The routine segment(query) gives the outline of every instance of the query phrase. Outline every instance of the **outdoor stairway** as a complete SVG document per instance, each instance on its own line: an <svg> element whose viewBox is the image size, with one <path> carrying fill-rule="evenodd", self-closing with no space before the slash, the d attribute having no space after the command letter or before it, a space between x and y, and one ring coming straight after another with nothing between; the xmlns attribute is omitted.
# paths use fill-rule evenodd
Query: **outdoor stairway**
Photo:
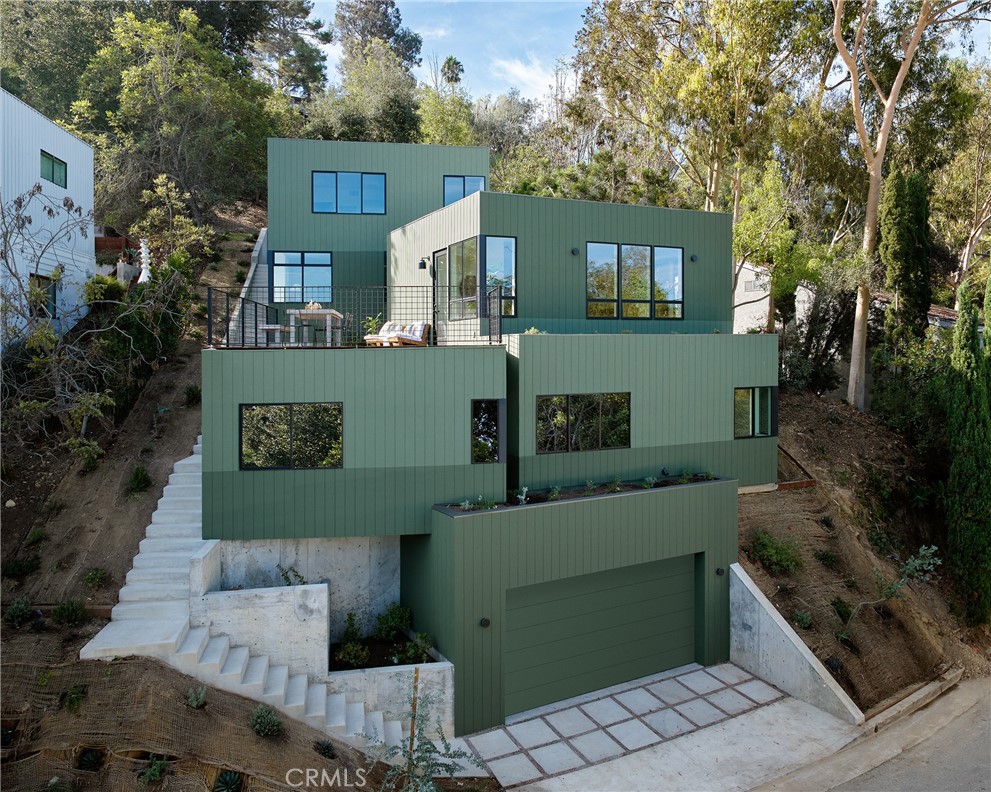
<svg viewBox="0 0 991 792"><path fill-rule="evenodd" d="M123 585L110 622L80 652L81 659L105 659L133 655L154 657L210 686L273 706L288 716L373 753L376 758L382 758L383 746L398 746L408 735L408 724L386 719L381 711L367 712L363 702L348 701L344 694L328 692L327 683L311 682L307 674L294 674L287 665L272 665L267 654L252 655L248 646L238 645L230 635L212 634L206 626L190 626L190 559L209 551L218 541L202 539L201 484L202 440L200 436L191 456L176 463Z"/></svg>

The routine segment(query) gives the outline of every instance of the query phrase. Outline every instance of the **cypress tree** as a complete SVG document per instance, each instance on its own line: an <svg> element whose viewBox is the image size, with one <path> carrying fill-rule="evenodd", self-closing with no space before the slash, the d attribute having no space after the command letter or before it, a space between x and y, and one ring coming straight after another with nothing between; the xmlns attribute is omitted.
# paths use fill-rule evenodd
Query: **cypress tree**
<svg viewBox="0 0 991 792"><path fill-rule="evenodd" d="M991 391L989 387L989 356L981 352L978 331L978 309L970 295L968 285L963 283L959 292L961 307L954 332L951 362L947 431L951 455L951 464L947 492L948 548L959 587L965 601L967 620L973 624L986 623L991 615ZM990 304L985 300L985 312Z"/></svg>

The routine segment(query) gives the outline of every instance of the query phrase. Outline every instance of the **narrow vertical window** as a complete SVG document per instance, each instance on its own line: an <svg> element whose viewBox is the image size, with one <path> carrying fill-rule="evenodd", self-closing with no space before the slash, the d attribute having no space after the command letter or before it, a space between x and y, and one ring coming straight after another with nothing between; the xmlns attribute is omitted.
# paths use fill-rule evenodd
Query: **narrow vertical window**
<svg viewBox="0 0 991 792"><path fill-rule="evenodd" d="M623 318L650 318L651 282L651 250L649 246L623 244L621 248L621 267L622 313Z"/></svg>
<svg viewBox="0 0 991 792"><path fill-rule="evenodd" d="M515 275L516 257L516 239L511 237L496 237L490 236L485 238L485 288L487 294L496 288L500 297L501 316L516 316L516 279Z"/></svg>
<svg viewBox="0 0 991 792"><path fill-rule="evenodd" d="M654 319L683 319L683 251L679 248L654 247Z"/></svg>
<svg viewBox="0 0 991 792"><path fill-rule="evenodd" d="M592 318L613 318L617 316L618 282L618 246L614 244L587 243L587 317Z"/></svg>
<svg viewBox="0 0 991 792"><path fill-rule="evenodd" d="M775 421L775 408L774 403L776 399L775 391L770 387L751 387L747 388L735 388L734 393L734 438L770 437L776 432Z"/></svg>
<svg viewBox="0 0 991 792"><path fill-rule="evenodd" d="M471 464L487 464L501 461L501 455L499 409L499 400L472 400L471 430Z"/></svg>

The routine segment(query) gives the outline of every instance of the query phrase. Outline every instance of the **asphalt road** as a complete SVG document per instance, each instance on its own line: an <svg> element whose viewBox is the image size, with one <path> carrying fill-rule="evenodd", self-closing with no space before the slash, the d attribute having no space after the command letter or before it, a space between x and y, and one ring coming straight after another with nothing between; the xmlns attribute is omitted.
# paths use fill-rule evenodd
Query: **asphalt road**
<svg viewBox="0 0 991 792"><path fill-rule="evenodd" d="M835 792L991 792L991 681L982 680L988 688L984 695L970 708L928 738L871 770L845 783L831 788Z"/></svg>

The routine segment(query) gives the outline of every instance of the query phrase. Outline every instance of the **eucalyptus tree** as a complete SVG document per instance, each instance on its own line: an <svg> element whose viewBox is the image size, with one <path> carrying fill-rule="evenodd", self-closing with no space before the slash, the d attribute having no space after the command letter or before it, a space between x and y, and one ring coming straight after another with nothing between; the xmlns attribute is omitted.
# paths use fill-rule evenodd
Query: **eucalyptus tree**
<svg viewBox="0 0 991 792"><path fill-rule="evenodd" d="M403 69L407 71L421 64L422 37L406 27L402 27L402 16L394 0L337 0L335 20L336 35L343 48L342 70L346 73L349 62L365 60L366 48L374 41L385 42L397 58Z"/></svg>

